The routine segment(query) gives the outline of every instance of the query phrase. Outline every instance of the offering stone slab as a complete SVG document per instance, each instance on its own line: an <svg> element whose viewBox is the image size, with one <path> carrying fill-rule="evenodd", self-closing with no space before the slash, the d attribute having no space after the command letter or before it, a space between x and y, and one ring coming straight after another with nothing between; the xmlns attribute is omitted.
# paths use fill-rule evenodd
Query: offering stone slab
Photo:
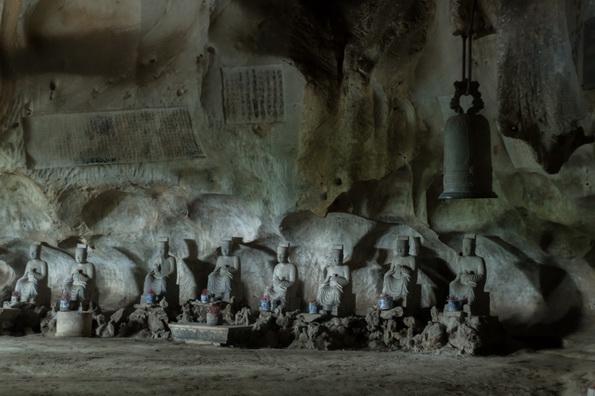
<svg viewBox="0 0 595 396"><path fill-rule="evenodd" d="M176 341L182 341L189 343L208 345L212 344L231 345L242 343L248 339L252 325L220 325L212 326L201 323L181 323L183 324L170 323L168 325L172 333L173 337Z"/></svg>
<svg viewBox="0 0 595 396"><path fill-rule="evenodd" d="M306 323L310 323L322 317L322 315L320 314L302 313L297 316L303 318L304 322Z"/></svg>

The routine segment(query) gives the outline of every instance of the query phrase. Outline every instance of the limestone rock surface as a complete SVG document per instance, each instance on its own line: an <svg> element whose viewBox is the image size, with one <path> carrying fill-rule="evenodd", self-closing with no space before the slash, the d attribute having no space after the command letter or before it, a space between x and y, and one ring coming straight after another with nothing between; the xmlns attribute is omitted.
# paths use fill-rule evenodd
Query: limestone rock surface
<svg viewBox="0 0 595 396"><path fill-rule="evenodd" d="M560 337L581 325L580 317L595 315L594 192L594 90L581 87L584 23L595 14L591 1L478 1L477 34L473 42L473 73L487 107L481 112L490 122L495 200L439 201L442 186L443 126L452 112L448 106L456 79L460 79L461 35L467 25L469 1L402 1L398 2L344 1L123 0L116 2L16 0L1 5L0 49L3 54L0 81L0 294L4 301L25 269L30 242L41 242L53 303L57 301L77 243L89 244L89 259L97 268L98 302L108 313L137 305L158 238L170 237L170 251L179 265L176 279L182 316L197 316L184 304L197 298L217 260L221 239L231 236L241 264L238 297L255 312L264 287L270 283L278 243L291 243L290 260L298 269L296 288L302 312L317 292L332 244L342 244L353 279L343 307L363 317L376 302L399 235L415 238L420 309L442 305L455 274L462 238L466 233L477 233L477 254L485 259L492 312L508 329L521 332L537 330ZM189 121L188 135L201 151L153 161L147 152L178 142L163 109L181 109ZM325 348L351 344L356 334L342 334L340 343L328 326L312 321L293 335L301 344ZM126 319L112 319L115 333L132 334L150 327L162 336L167 333L165 316L136 311ZM394 324L375 333L373 343L395 340L411 346L407 330L394 328ZM115 155L135 122L144 133L121 158ZM261 76L254 88L226 76L236 72L241 76ZM95 129L73 124L73 116L92 121ZM65 161L63 166L48 166L50 155ZM426 339L438 344L438 325ZM277 343L286 344L286 336L270 335ZM85 148L102 149L90 158ZM277 323L261 331L274 334Z"/></svg>

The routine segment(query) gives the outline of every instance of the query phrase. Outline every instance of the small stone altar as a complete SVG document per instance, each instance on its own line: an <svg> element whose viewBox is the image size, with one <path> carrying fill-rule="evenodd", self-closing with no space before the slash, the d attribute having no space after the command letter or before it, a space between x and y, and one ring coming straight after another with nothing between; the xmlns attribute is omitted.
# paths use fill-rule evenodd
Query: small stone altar
<svg viewBox="0 0 595 396"><path fill-rule="evenodd" d="M221 301L203 303L198 300L189 301L183 305L181 314L177 316L177 323L169 323L169 327L173 338L178 341L197 344L240 345L247 345L251 335L252 325L250 325L251 319L251 312L250 308L246 307L241 308L236 305L234 297L229 303ZM219 319L218 322L224 324L209 324L208 314L215 313Z"/></svg>
<svg viewBox="0 0 595 396"><path fill-rule="evenodd" d="M92 331L93 311L58 311L56 315L56 337L92 337Z"/></svg>
<svg viewBox="0 0 595 396"><path fill-rule="evenodd" d="M234 345L245 344L250 335L252 325L221 325L213 326L202 323L171 323L169 326L173 336L174 340L188 343L206 345L212 344L227 345Z"/></svg>

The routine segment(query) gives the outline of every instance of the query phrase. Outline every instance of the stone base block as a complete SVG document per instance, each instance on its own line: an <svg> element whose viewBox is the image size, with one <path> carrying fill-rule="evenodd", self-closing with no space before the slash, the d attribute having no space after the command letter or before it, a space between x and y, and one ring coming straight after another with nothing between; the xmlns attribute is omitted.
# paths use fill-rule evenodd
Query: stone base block
<svg viewBox="0 0 595 396"><path fill-rule="evenodd" d="M265 311L261 309L261 310L258 311L260 312L259 319L261 321L267 321L273 316L273 312L269 311Z"/></svg>
<svg viewBox="0 0 595 396"><path fill-rule="evenodd" d="M195 306L208 307L214 304L212 302L208 302L204 303L199 300L194 300L196 301L191 301L190 304Z"/></svg>
<svg viewBox="0 0 595 396"><path fill-rule="evenodd" d="M56 337L92 337L92 327L93 311L58 311L56 319Z"/></svg>
<svg viewBox="0 0 595 396"><path fill-rule="evenodd" d="M169 326L173 336L176 341L182 341L189 343L208 345L212 344L227 345L241 344L246 342L250 335L251 325L244 326L240 325L228 325L210 326L203 323L170 323Z"/></svg>
<svg viewBox="0 0 595 396"><path fill-rule="evenodd" d="M38 313L34 311L23 309L18 319L18 324L25 327L34 328L39 328L40 324L40 317Z"/></svg>
<svg viewBox="0 0 595 396"><path fill-rule="evenodd" d="M0 308L0 322L5 321L12 321L21 313L21 309L9 308Z"/></svg>

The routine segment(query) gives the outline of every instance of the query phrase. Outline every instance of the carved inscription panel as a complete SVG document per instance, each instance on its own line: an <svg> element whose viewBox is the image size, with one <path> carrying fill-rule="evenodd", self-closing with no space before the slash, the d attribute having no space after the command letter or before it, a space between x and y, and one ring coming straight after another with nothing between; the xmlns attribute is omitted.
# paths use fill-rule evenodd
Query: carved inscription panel
<svg viewBox="0 0 595 396"><path fill-rule="evenodd" d="M284 80L282 67L278 65L263 66L222 68L224 112L227 123L262 123L285 122Z"/></svg>
<svg viewBox="0 0 595 396"><path fill-rule="evenodd" d="M190 115L186 108L165 108L93 113L59 114L29 117L24 120L26 136L26 149L28 156L28 166L35 169L103 164L151 162L205 156L197 140Z"/></svg>

